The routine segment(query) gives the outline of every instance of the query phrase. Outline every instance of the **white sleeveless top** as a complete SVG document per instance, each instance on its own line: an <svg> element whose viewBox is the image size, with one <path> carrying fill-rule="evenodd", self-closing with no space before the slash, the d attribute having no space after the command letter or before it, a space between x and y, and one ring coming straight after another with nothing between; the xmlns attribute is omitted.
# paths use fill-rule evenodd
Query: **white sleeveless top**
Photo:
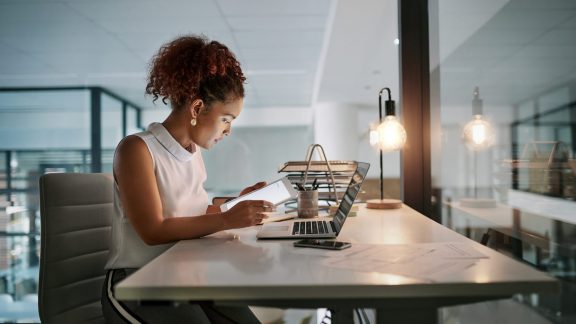
<svg viewBox="0 0 576 324"><path fill-rule="evenodd" d="M206 172L204 164L199 148L193 144L193 152L187 151L174 139L161 123L152 123L145 132L135 134L145 142L150 152L153 162L155 175L162 204L163 218L202 215L206 213L208 202L208 196L203 186L206 179ZM151 246L142 241L123 212L117 184L115 181L115 213L112 224L111 245L106 269L131 268L139 268L172 246L175 243Z"/></svg>

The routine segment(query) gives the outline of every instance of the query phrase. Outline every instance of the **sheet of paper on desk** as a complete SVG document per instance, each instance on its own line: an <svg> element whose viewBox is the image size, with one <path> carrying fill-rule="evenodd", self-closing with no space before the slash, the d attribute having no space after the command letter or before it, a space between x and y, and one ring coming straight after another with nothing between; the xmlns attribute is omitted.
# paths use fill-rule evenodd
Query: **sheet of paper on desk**
<svg viewBox="0 0 576 324"><path fill-rule="evenodd" d="M320 262L327 266L347 269L355 271L388 273L430 281L434 281L447 275L473 267L476 261L487 257L466 243L421 243L419 244L377 245L363 244L353 244L351 248L344 251L327 251L307 249L295 249L294 253L326 257Z"/></svg>
<svg viewBox="0 0 576 324"><path fill-rule="evenodd" d="M434 249L434 256L442 258L453 259L472 259L487 258L489 257L479 252L470 245L465 243L427 243L427 245L432 246L437 245Z"/></svg>
<svg viewBox="0 0 576 324"><path fill-rule="evenodd" d="M468 244L460 243L422 243L420 244L394 244L388 245L356 244L352 244L352 247L343 251L317 250L311 249L297 249L293 250L294 253L318 256L354 258L369 259L394 263L409 261L427 255L433 256L438 258L453 259L469 259L488 258L485 255L477 251Z"/></svg>
<svg viewBox="0 0 576 324"><path fill-rule="evenodd" d="M406 277L416 278L425 281L433 282L445 277L453 273L464 271L475 266L475 260L457 259L438 259L427 256L422 258L413 260L409 262L391 263L385 261L356 259L348 260L336 257L325 258L321 263L326 266L345 269L362 272L376 272L399 275Z"/></svg>
<svg viewBox="0 0 576 324"><path fill-rule="evenodd" d="M311 248L301 248L295 247L292 251L297 254L314 256L321 257L336 257L349 259L351 258L355 258L357 254L363 252L363 251L372 247L371 245L363 244L351 244L353 245L349 248L342 250L315 249Z"/></svg>

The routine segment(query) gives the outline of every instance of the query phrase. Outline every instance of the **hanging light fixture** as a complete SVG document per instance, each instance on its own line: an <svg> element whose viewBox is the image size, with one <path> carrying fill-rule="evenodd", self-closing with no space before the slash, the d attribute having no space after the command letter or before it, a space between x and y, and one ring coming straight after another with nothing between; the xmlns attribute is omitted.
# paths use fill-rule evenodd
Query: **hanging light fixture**
<svg viewBox="0 0 576 324"><path fill-rule="evenodd" d="M379 209L387 209L400 208L402 205L402 201L395 199L384 199L383 180L383 152L397 151L404 147L406 140L406 131L395 115L395 103L391 98L391 93L389 88L382 88L379 93L379 125L370 132L370 144L380 150L380 199L372 199L367 201L366 208ZM388 94L388 100L385 101L385 118L382 117L382 95L385 90Z"/></svg>
<svg viewBox="0 0 576 324"><path fill-rule="evenodd" d="M463 207L482 208L491 208L496 207L496 201L491 198L482 198L478 197L478 192L477 157L478 151L487 149L493 145L495 139L494 130L490 124L483 116L483 102L479 94L479 88L475 87L473 94L472 106L473 112L473 119L467 123L464 127L462 135L467 146L473 153L473 170L474 174L473 197L466 197L461 199L460 202Z"/></svg>
<svg viewBox="0 0 576 324"><path fill-rule="evenodd" d="M483 116L483 102L479 95L479 88L475 86L472 104L473 110L473 119L467 123L464 127L462 135L467 146L474 151L482 150L490 147L494 142L494 130L490 124Z"/></svg>

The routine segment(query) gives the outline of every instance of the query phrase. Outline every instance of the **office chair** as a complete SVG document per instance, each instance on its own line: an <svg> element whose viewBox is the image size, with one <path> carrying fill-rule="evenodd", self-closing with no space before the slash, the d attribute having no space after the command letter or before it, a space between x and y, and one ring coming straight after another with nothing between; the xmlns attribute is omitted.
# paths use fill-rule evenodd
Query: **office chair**
<svg viewBox="0 0 576 324"><path fill-rule="evenodd" d="M114 208L113 180L110 174L98 174L61 173L44 175L40 178L41 242L40 269L38 303L41 323L105 323L101 307L101 293L105 275L104 267L107 259L110 231Z"/></svg>

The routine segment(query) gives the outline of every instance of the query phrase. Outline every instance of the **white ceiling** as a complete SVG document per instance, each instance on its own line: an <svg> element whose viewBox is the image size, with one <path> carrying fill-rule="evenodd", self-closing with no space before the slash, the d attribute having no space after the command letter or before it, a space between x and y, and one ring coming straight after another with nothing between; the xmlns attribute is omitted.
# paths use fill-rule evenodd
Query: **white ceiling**
<svg viewBox="0 0 576 324"><path fill-rule="evenodd" d="M378 90L384 86L392 87L394 98L398 96L398 47L392 43L397 36L397 0L158 0L0 0L0 87L100 85L107 88L146 108L153 107L150 98L143 96L148 62L160 45L182 34L201 33L227 44L237 55L248 77L246 102L246 108L309 107L318 102L327 102L376 105ZM435 69L440 61L441 101L445 112L450 112L449 107L469 106L473 87L479 86L486 105L509 106L553 85L576 80L576 0L541 1L537 0L438 0L429 3L439 3L437 24L440 39L433 39L434 28L432 24L431 43L439 42L439 49L431 49L431 68Z"/></svg>
<svg viewBox="0 0 576 324"><path fill-rule="evenodd" d="M397 49L393 42L396 37L396 1L310 0L101 0L97 1L67 0L56 1L42 0L2 0L0 6L0 87L59 86L95 85L105 87L146 108L153 106L150 99L144 96L147 67L150 59L161 45L179 35L191 33L202 34L227 44L237 55L248 78L245 107L308 107L318 100L357 103L372 103L377 97L377 88L398 83Z"/></svg>
<svg viewBox="0 0 576 324"><path fill-rule="evenodd" d="M439 42L440 72L438 76L442 91L441 99L444 111L447 106L469 107L465 110L468 117L471 112L470 104L474 87L479 85L485 106L509 107L540 94L551 91L555 87L566 86L570 87L576 80L576 1L570 0L543 1L537 0L486 0L482 1L442 0L440 4L438 25L440 37ZM437 68L437 61L432 60L431 68Z"/></svg>

